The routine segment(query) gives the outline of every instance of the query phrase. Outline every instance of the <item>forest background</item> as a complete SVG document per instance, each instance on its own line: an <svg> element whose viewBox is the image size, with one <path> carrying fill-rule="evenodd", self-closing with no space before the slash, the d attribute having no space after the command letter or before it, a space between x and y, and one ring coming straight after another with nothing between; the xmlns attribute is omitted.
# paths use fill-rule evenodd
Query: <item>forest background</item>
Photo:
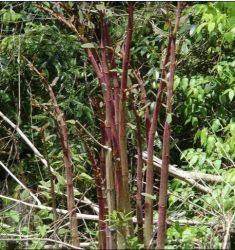
<svg viewBox="0 0 235 250"><path fill-rule="evenodd" d="M0 174L0 249L50 249L54 248L121 249L165 248L170 249L234 249L235 187L235 119L234 115L235 77L234 43L235 37L235 3L231 2L104 2L0 2L0 17Z"/></svg>

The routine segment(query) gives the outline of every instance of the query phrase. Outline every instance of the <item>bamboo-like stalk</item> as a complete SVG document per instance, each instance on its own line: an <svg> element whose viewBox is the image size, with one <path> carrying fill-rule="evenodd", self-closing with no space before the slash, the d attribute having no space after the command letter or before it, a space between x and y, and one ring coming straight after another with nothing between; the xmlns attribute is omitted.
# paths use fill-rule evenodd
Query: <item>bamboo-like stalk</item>
<svg viewBox="0 0 235 250"><path fill-rule="evenodd" d="M128 19L127 36L123 53L123 63L122 70L121 89L120 93L119 112L119 138L120 154L120 158L122 174L122 195L120 203L123 210L123 212L130 212L131 207L130 204L129 190L128 179L128 170L129 172L128 165L127 150L126 127L126 96L127 84L128 70L131 44L133 28L133 3L129 2L128 13Z"/></svg>
<svg viewBox="0 0 235 250"><path fill-rule="evenodd" d="M136 213L138 228L138 239L140 243L144 243L143 226L143 218L142 199L142 194L141 196L142 190L143 176L142 172L143 168L143 164L142 145L142 141L141 124L141 120L134 105L133 106L133 110L136 120L136 129L137 149L137 171L136 178L137 184L136 203Z"/></svg>
<svg viewBox="0 0 235 250"><path fill-rule="evenodd" d="M113 167L115 176L115 180L116 202L116 206L117 210L121 210L120 205L122 181L122 176L120 162L121 161L117 160L120 156L119 145L119 139L118 135L119 125L119 113L120 91L120 85L118 77L116 70L115 72L116 66L114 49L112 46L111 37L110 39L109 28L103 12L103 28L102 30L104 33L105 38L108 61L110 69L109 71L110 81L114 90L113 103L114 101L114 109L112 109L112 116L114 117L114 121L115 125L112 129L113 141L113 156L114 160L113 163Z"/></svg>
<svg viewBox="0 0 235 250"><path fill-rule="evenodd" d="M146 182L146 187L145 192L148 194L152 195L153 193L153 165L154 147L154 143L155 135L157 128L157 123L161 106L162 98L162 94L164 87L164 81L166 74L166 66L168 62L169 59L170 45L171 38L169 37L168 45L167 50L166 56L164 61L161 76L161 78L157 94L156 100L156 104L153 115L149 132L149 137L147 149L147 153L148 157L147 161ZM153 229L153 201L151 197L146 196L145 199L145 216L144 231L145 247L148 248L152 237Z"/></svg>
<svg viewBox="0 0 235 250"><path fill-rule="evenodd" d="M114 93L114 108L116 132L117 138L118 136L119 118L119 108L120 90L120 85L117 72L115 71L117 67L116 65L115 58L114 48L112 46L111 38L110 38L108 26L108 25L105 19L104 22L104 29L106 40L106 46L108 46L108 59L109 57L110 70L113 72L109 72L112 80L113 81Z"/></svg>
<svg viewBox="0 0 235 250"><path fill-rule="evenodd" d="M37 74L47 88L48 92L53 104L59 132L61 145L63 152L63 157L66 175L67 195L67 206L69 214L70 230L71 235L72 243L75 246L79 246L78 225L76 215L76 211L74 195L73 176L73 165L68 139L68 131L63 112L60 110L56 97L52 88L48 82L48 81L36 68L27 58L23 57L26 62L27 62L30 69Z"/></svg>
<svg viewBox="0 0 235 250"><path fill-rule="evenodd" d="M122 212L127 213L131 211L130 199L128 179L129 171L128 164L127 149L126 126L126 98L127 82L129 62L131 45L133 28L133 13L134 9L133 7L133 3L129 2L128 9L128 18L127 35L124 48L123 55L122 74L121 85L119 105L119 135L118 133L119 138L120 158L121 169L122 179L122 183L120 192L120 200L118 201L118 205L121 209ZM125 247L125 242L128 235L130 235L131 225L124 230L125 232L123 236L123 241L119 240L120 245L117 247L121 248Z"/></svg>
<svg viewBox="0 0 235 250"><path fill-rule="evenodd" d="M171 128L172 110L173 88L175 71L176 65L176 36L180 18L181 3L179 1L177 4L177 9L175 26L173 32L171 32L170 55L170 73L169 80L167 84L167 90L166 113L166 120L164 126L163 143L162 160L162 164L160 180L159 200L158 205L158 209L159 217L158 221L157 238L157 249L164 249L166 234L166 223L167 201L167 195L169 170L169 159L170 149L169 151L170 141Z"/></svg>
<svg viewBox="0 0 235 250"><path fill-rule="evenodd" d="M63 114L60 109L57 103L57 101L54 93L51 87L49 86L48 85L48 89L50 97L51 98L54 105L58 123L60 136L61 144L63 152L63 156L66 173L67 187L67 204L69 213L70 227L71 232L72 244L75 246L79 246L78 227L78 225L76 217L76 209L74 197L73 175L73 166L70 149L68 139L68 132L66 123Z"/></svg>
<svg viewBox="0 0 235 250"><path fill-rule="evenodd" d="M90 161L92 165L93 174L95 179L96 185L96 190L99 208L99 218L98 222L99 228L99 249L107 249L106 244L106 233L107 225L105 221L106 219L105 198L104 191L105 189L104 184L102 181L102 177L101 172L96 159L93 153L87 143L82 134L78 129L77 131L84 145Z"/></svg>
<svg viewBox="0 0 235 250"><path fill-rule="evenodd" d="M112 114L112 108L113 104L112 97L112 91L111 86L108 66L106 49L107 43L107 39L105 31L105 27L103 13L100 14L101 22L101 58L102 58L101 62L103 73L104 86L105 90L104 89L105 107L105 128L106 136L105 143L109 150L106 150L105 155L106 180L106 190L107 194L108 214L109 220L111 215L115 208L116 208L115 199L114 175L113 164L112 149L111 151L112 146L112 142L114 138L113 134L115 130L115 126ZM116 231L109 231L110 235L110 243L108 246L109 249L116 249Z"/></svg>

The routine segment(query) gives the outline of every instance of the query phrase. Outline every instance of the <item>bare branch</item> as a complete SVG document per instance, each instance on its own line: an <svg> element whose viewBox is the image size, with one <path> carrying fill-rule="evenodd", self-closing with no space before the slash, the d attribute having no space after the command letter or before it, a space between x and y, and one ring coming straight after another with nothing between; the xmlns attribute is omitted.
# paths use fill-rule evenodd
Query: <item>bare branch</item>
<svg viewBox="0 0 235 250"><path fill-rule="evenodd" d="M169 165L169 173L173 176L175 177L183 180L188 179L192 179L197 181L201 181L202 180L206 182L219 183L223 182L224 181L222 176L209 174L204 173L200 172L190 171L185 171L181 169L179 169L175 167L177 165ZM153 158L154 162L154 166L158 168L156 169L160 169L161 168L162 160L156 157ZM147 159L147 151L143 152L143 158L146 162Z"/></svg>
<svg viewBox="0 0 235 250"><path fill-rule="evenodd" d="M37 203L39 205L41 205L41 203L39 199L30 191L30 189L25 186L12 172L4 165L2 161L0 161L0 164L9 175L20 185L23 189L28 191L29 193Z"/></svg>
<svg viewBox="0 0 235 250"><path fill-rule="evenodd" d="M12 127L20 136L31 149L40 160L46 168L48 168L48 164L46 160L43 156L33 144L28 138L22 131L18 126L17 126L8 118L0 111L0 117ZM52 172L55 170L51 169Z"/></svg>

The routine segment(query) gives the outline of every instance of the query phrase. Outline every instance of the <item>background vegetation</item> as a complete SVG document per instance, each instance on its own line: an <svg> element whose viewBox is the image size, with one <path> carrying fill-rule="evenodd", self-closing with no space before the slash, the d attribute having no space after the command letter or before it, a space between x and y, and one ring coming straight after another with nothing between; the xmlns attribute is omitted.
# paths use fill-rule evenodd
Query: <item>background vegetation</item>
<svg viewBox="0 0 235 250"><path fill-rule="evenodd" d="M141 249L156 246L160 174L158 170L161 164L155 158L153 176L147 174L149 126L153 123L157 92L172 73L164 60L168 52L167 46L177 21L176 15L177 11L176 3L167 2L133 3L133 31L131 40L130 59L128 64L127 48L131 11L127 3L115 2L96 3L80 2L45 2L41 3L19 2L0 2L0 16L1 24L0 43L0 158L1 162L0 231L0 249L27 248L33 249L60 248L122 248ZM191 2L181 5L181 16L176 35L176 69L174 78L173 110L166 116L167 91L163 91L161 108L157 122L157 130L154 134L154 156L162 160L164 122L171 123L170 164L176 166L176 171L185 170L180 177L170 171L168 190L167 214L166 249L201 249L208 248L219 249L234 248L235 186L235 118L234 114L235 80L235 56L234 46L235 36L235 4L231 2L198 3ZM149 236L145 231L148 226L142 220L148 213L152 221ZM103 74L101 79L91 60L92 54ZM41 156L24 140L27 136ZM146 185L152 181L153 192L146 191ZM121 91L115 95L115 78ZM73 171L72 183L68 181L69 169ZM150 201L152 213L146 210L146 205ZM123 112L117 112L119 98ZM117 113L124 122L116 123ZM66 133L70 150L66 149ZM165 66L167 70L165 76L162 72ZM211 174L207 179L203 173ZM6 117L15 124L7 122ZM127 157L128 165L123 163ZM112 153L106 148L112 148Z"/></svg>

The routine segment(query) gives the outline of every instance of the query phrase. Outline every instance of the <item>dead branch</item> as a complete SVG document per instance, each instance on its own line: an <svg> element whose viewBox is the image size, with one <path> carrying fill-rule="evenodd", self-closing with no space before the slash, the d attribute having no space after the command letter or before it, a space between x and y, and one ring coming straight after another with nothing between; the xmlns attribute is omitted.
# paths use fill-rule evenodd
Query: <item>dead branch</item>
<svg viewBox="0 0 235 250"><path fill-rule="evenodd" d="M207 174L199 172L190 171L186 171L179 169L172 165L169 165L169 174L174 177L179 179L190 184L194 186L200 190L207 193L212 191L207 187L203 186L202 184L198 183L198 181L202 181L214 183L219 183L223 182L223 178L222 177L217 175ZM156 157L154 157L154 165L159 172L161 169L162 160ZM143 152L143 159L146 163L147 162L147 151Z"/></svg>
<svg viewBox="0 0 235 250"><path fill-rule="evenodd" d="M169 171L171 175L177 178L182 178L182 180L187 179L192 179L197 181L201 181L202 180L206 182L216 183L220 183L223 182L223 177L218 175L207 174L205 173L193 171L187 171L174 167L177 165L169 165ZM154 157L154 166L158 168L156 169L160 169L162 160L157 157ZM146 162L147 159L147 151L143 152L143 157Z"/></svg>
<svg viewBox="0 0 235 250"><path fill-rule="evenodd" d="M33 204L23 201L6 196L2 195L0 195L0 198L5 199L22 204L29 207L41 210L44 210L53 211L53 208L48 206ZM190 220L185 219L179 220L169 218L167 221L168 224L177 223L181 224L182 225L207 225L209 226L214 224L200 221ZM77 219L82 220L98 221L100 216L96 215L84 214L80 213L76 213L76 215ZM64 209L60 209L58 208L56 209L57 213L64 214L64 215L68 214L68 210ZM137 223L137 219L136 217L132 217L132 221L136 224ZM157 219L152 222L157 223Z"/></svg>

